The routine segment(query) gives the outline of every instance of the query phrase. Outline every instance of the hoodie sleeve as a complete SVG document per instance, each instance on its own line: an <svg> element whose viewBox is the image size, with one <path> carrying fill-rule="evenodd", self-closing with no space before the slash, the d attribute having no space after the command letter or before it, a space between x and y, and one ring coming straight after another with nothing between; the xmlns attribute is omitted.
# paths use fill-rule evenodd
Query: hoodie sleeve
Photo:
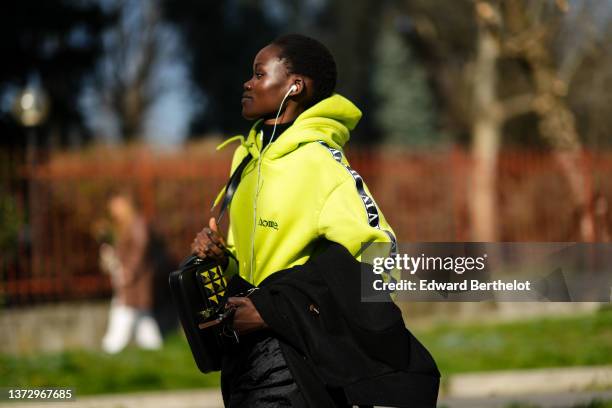
<svg viewBox="0 0 612 408"><path fill-rule="evenodd" d="M347 178L333 189L323 205L319 216L318 227L320 235L331 241L336 242L348 249L353 256L360 260L360 251L362 243L383 242L392 242L393 231L386 221L379 208L375 207L379 216L378 227L371 225L376 223L371 221L364 199L358 191L352 178ZM372 205L376 206L367 188L365 192Z"/></svg>

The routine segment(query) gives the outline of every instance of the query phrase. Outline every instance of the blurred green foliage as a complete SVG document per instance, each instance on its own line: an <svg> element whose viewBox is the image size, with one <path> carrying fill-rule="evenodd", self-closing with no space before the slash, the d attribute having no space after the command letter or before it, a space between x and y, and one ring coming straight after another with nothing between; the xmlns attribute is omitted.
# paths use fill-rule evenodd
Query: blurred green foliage
<svg viewBox="0 0 612 408"><path fill-rule="evenodd" d="M512 323L463 325L452 323L412 331L432 353L439 366L444 381L449 375L464 372L533 368L612 364L612 311L608 310L586 316L558 318L548 318ZM140 390L161 390L215 387L219 385L219 373L204 375L197 370L185 339L175 334L168 339L161 351L147 351L129 348L117 355L110 356L98 351L75 350L58 353L46 353L22 356L0 355L0 386L28 386L33 387L56 386L74 387L78 395L126 392ZM604 407L608 405L593 405L593 407Z"/></svg>
<svg viewBox="0 0 612 408"><path fill-rule="evenodd" d="M376 46L372 84L377 101L376 108L374 112L376 123L385 137L385 141L393 144L416 145L425 146L439 143L442 135L435 129L436 115L431 89L428 84L426 71L419 61L415 59L407 43L398 31L392 27L384 26L379 34Z"/></svg>
<svg viewBox="0 0 612 408"><path fill-rule="evenodd" d="M612 364L612 311L606 310L591 315L574 317L541 318L522 322L462 325L455 323L441 324L432 329L413 331L434 356L443 375L466 372L512 369L523 369L547 367L582 366Z"/></svg>
<svg viewBox="0 0 612 408"><path fill-rule="evenodd" d="M148 351L130 347L116 355L108 355L99 351L74 350L58 353L45 353L17 357L6 355L0 356L0 385L7 386L49 387L58 386L74 388L77 395L126 392L133 391L182 389L219 386L219 374L203 375L196 367L184 338L177 335L167 339L163 349L158 351Z"/></svg>

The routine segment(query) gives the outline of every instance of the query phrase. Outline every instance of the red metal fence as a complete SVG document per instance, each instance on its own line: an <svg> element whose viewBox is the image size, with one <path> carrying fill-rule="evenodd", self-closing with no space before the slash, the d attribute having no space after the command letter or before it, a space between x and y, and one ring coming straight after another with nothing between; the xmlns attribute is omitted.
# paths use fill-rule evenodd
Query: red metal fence
<svg viewBox="0 0 612 408"><path fill-rule="evenodd" d="M229 153L212 155L207 151L185 151L168 154L156 154L148 151L123 149L88 152L55 154L40 165L23 166L15 155L0 151L0 250L0 295L6 305L106 296L110 294L110 279L100 272L97 259L98 245L93 232L95 222L105 216L105 197L109 190L118 186L131 186L138 195L144 212L159 235L163 237L176 260L185 255L196 232L204 226L210 216L210 204L228 176ZM360 172L396 233L400 242L470 240L470 224L468 214L470 156L461 149L431 153L387 150L351 150L347 154L353 168ZM580 239L576 225L575 206L569 187L555 160L550 154L527 152L503 152L499 157L496 189L498 208L499 237L501 241L575 241ZM586 153L582 161L588 180L584 186L612 203L612 153ZM610 217L598 220L610 228Z"/></svg>

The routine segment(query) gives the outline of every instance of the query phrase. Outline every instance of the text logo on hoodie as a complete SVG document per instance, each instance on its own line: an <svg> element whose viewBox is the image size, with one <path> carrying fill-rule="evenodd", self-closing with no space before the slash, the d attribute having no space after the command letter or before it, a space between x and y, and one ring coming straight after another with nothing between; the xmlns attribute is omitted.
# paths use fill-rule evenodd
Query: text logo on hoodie
<svg viewBox="0 0 612 408"><path fill-rule="evenodd" d="M276 221L270 220L264 220L260 218L259 221L258 225L264 227L272 228L276 230L278 230L278 224Z"/></svg>

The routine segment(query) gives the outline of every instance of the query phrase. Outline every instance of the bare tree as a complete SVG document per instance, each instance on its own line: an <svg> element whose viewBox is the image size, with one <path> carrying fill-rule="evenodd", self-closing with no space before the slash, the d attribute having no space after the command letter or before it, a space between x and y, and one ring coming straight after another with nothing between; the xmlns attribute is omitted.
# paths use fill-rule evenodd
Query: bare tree
<svg viewBox="0 0 612 408"><path fill-rule="evenodd" d="M453 3L464 20L450 17L443 3L414 2L408 9L414 20L419 41L434 48L428 56L436 62L434 70L443 98L459 124L462 117L467 119L464 124L471 136L474 164L471 175L471 199L468 203L472 229L472 239L483 241L494 241L498 239L496 191L497 156L501 143L504 126L509 120L528 113L536 114L537 120L537 132L553 150L571 190L579 218L581 240L590 241L594 239L593 193L583 158L581 141L575 115L570 106L568 94L574 76L582 67L584 58L593 53L594 48L601 47L591 33L592 22L588 17L599 3L583 2L575 12L565 0L473 0ZM465 31L466 37L473 39L473 47L468 46L450 62L439 56L445 50L461 44L453 35L459 30ZM526 77L522 86L514 86L516 77L510 76L503 68L510 64L521 65ZM472 33L467 30L465 9L470 3L472 8L472 23L477 29ZM573 36L563 37L560 32L570 24ZM568 14L571 10L577 17L570 21ZM582 38L582 44L576 44L576 37ZM457 65L462 66L462 72L458 74ZM454 24L454 30L444 27ZM503 88L512 92L499 92Z"/></svg>
<svg viewBox="0 0 612 408"><path fill-rule="evenodd" d="M121 0L116 3L120 16L119 23L108 33L107 42L107 58L100 74L101 78L99 82L104 103L117 119L120 134L123 140L128 141L140 139L145 116L148 110L162 91L162 85L151 80L154 68L159 60L162 48L162 34L159 28L160 24L158 1L142 1L138 2Z"/></svg>
<svg viewBox="0 0 612 408"><path fill-rule="evenodd" d="M511 0L504 3L508 31L503 43L506 54L524 60L530 68L533 87L531 102L523 106L536 113L539 119L539 133L553 149L556 158L570 187L578 215L581 240L589 242L595 240L595 221L593 203L593 190L582 150L582 139L579 135L575 116L569 105L567 94L575 73L591 47L596 46L594 37L588 34L593 24L588 18L589 10L594 5L584 2L579 5L580 9L576 11L579 16L572 25L575 36L581 37L586 44L564 43L560 41L559 34L569 11L569 4L564 0L557 0L553 2L546 0L533 1ZM561 42L558 48L556 42Z"/></svg>

